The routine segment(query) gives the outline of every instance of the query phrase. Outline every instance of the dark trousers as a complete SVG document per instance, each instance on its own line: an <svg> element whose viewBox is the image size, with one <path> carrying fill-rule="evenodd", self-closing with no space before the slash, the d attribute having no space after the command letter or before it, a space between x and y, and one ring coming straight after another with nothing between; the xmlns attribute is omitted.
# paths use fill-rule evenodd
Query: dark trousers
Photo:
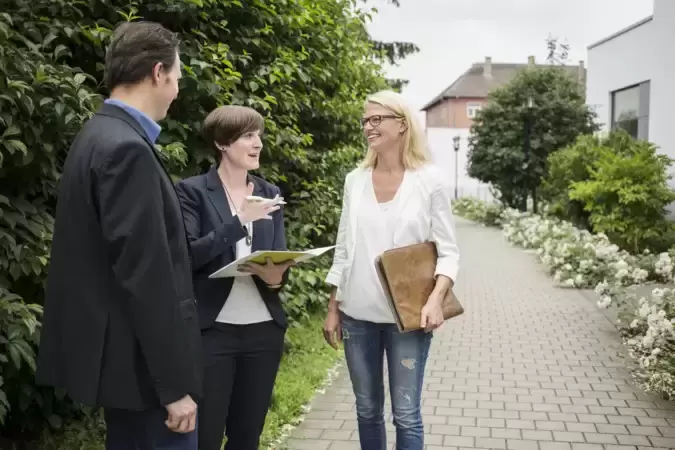
<svg viewBox="0 0 675 450"><path fill-rule="evenodd" d="M104 409L104 416L107 430L106 441L106 450L198 450L197 441L197 432L185 433L177 433L168 429L165 422L169 416L165 408L160 407L156 409L145 411L130 411L114 409Z"/></svg>
<svg viewBox="0 0 675 450"><path fill-rule="evenodd" d="M285 330L272 321L254 324L240 325L217 323L202 333L205 363L204 382L204 395L198 406L199 440L199 450L221 450L224 433L227 437L226 450L258 450L259 438L264 426L283 350Z"/></svg>

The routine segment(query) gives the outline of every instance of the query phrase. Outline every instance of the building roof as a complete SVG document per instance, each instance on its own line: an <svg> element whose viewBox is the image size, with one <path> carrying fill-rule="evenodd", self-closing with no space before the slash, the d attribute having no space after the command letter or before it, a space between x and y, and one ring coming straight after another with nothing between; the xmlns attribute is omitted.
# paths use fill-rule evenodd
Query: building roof
<svg viewBox="0 0 675 450"><path fill-rule="evenodd" d="M540 65L534 64L534 58L530 57L530 64L508 63L492 63L489 56L484 63L474 63L467 71L454 81L451 85L430 101L421 110L425 111L444 99L449 98L487 98L490 91L498 87L505 85L513 79L519 71L528 67L548 67L548 65ZM583 70L583 76L585 80L585 70L582 61L579 65L571 66L563 66L574 76L578 76L580 70Z"/></svg>
<svg viewBox="0 0 675 450"><path fill-rule="evenodd" d="M606 37L588 46L587 49L590 50L605 43L618 37L635 29L652 21L654 17L651 15L647 17Z"/></svg>

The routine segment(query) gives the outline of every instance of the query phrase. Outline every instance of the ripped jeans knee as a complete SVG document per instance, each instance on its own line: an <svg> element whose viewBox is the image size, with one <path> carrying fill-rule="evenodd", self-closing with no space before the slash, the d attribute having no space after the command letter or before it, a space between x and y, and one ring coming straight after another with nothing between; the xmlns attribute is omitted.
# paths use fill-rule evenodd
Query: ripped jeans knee
<svg viewBox="0 0 675 450"><path fill-rule="evenodd" d="M432 333L416 332L399 333L395 324L383 324L361 321L342 315L342 328L346 360L355 396L360 439L362 448L367 450L374 449L379 450L384 448L386 437L384 430L384 408L385 394L384 357L386 356L393 420L396 429L397 441L397 449L415 450L424 448L423 426L421 412L421 400L425 367L432 337Z"/></svg>

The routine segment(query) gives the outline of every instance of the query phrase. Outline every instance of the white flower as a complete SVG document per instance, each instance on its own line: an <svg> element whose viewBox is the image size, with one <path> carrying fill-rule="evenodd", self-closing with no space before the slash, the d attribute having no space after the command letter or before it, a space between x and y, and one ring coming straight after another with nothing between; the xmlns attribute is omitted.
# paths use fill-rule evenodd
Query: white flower
<svg viewBox="0 0 675 450"><path fill-rule="evenodd" d="M608 289L609 288L609 284L605 281L607 280L603 280L603 281L597 284L595 288L595 293L599 294L600 295L604 294Z"/></svg>
<svg viewBox="0 0 675 450"><path fill-rule="evenodd" d="M615 278L619 280L620 280L627 277L628 275L628 271L625 269L621 269L615 274Z"/></svg>
<svg viewBox="0 0 675 450"><path fill-rule="evenodd" d="M653 345L654 341L654 339L650 334L648 330L648 334L643 338L642 343L643 347L648 348L649 348Z"/></svg>
<svg viewBox="0 0 675 450"><path fill-rule="evenodd" d="M603 296L597 303L598 307L602 309L608 308L612 301L611 297L607 296Z"/></svg>

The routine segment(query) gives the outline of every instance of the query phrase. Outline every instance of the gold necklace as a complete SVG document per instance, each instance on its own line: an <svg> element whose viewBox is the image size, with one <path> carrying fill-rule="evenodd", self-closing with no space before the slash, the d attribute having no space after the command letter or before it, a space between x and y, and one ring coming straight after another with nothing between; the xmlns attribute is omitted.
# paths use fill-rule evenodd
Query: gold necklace
<svg viewBox="0 0 675 450"><path fill-rule="evenodd" d="M221 184L222 184L228 199L230 203L234 209L237 215L239 215L239 212L232 197L231 196L227 187L223 181L221 179ZM252 240L251 235L248 224L243 224L243 226L246 231L246 243L249 248L252 244Z"/></svg>

